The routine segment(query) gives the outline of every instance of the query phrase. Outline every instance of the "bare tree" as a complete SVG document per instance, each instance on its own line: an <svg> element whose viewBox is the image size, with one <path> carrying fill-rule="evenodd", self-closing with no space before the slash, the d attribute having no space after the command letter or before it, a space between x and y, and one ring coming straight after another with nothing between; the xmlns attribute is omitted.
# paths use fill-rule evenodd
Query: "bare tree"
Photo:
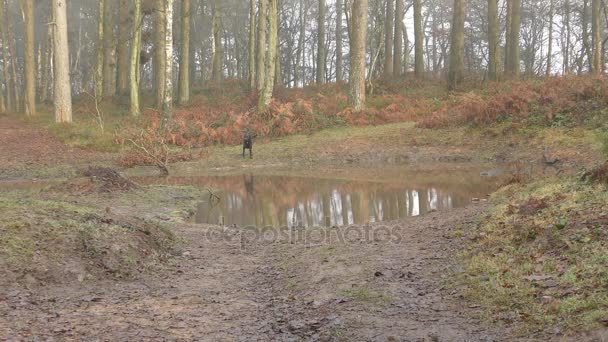
<svg viewBox="0 0 608 342"><path fill-rule="evenodd" d="M166 0L164 12L166 28L165 29L165 44L164 48L165 54L165 84L164 89L165 91L163 105L163 127L167 128L172 116L173 98L173 23L173 0Z"/></svg>
<svg viewBox="0 0 608 342"><path fill-rule="evenodd" d="M365 87L365 72L366 42L368 7L368 0L352 0L352 7L351 29L350 40L350 66L349 83L350 87L349 102L355 111L360 111L364 109L366 100Z"/></svg>
<svg viewBox="0 0 608 342"><path fill-rule="evenodd" d="M278 11L277 0L269 0L268 5L268 26L269 30L268 35L268 50L264 86L258 102L258 111L262 112L266 110L271 101L274 87L275 70L275 66L277 54L278 32Z"/></svg>
<svg viewBox="0 0 608 342"><path fill-rule="evenodd" d="M394 76L401 76L403 71L403 30L404 8L404 4L403 0L396 0L395 18L394 33L394 45L393 68L393 72Z"/></svg>
<svg viewBox="0 0 608 342"><path fill-rule="evenodd" d="M421 0L414 0L414 19L415 53L415 72L416 78L422 78L424 73L423 46L423 41L424 37L422 27L422 7Z"/></svg>
<svg viewBox="0 0 608 342"><path fill-rule="evenodd" d="M68 123L72 122L72 102L71 93L69 55L66 4L66 0L53 0L52 3L55 22L54 23L55 28L54 39L54 89L54 111L56 123Z"/></svg>
<svg viewBox="0 0 608 342"><path fill-rule="evenodd" d="M386 11L385 26L384 33L385 31L384 54L384 77L391 77L393 73L393 50L394 16L394 12L395 0L386 0Z"/></svg>
<svg viewBox="0 0 608 342"><path fill-rule="evenodd" d="M317 59L316 82L317 84L321 84L325 83L326 73L326 62L325 39L325 21L326 5L325 0L318 0L318 16L317 25L318 29L317 36Z"/></svg>
<svg viewBox="0 0 608 342"><path fill-rule="evenodd" d="M510 25L508 29L507 42L507 54L505 71L507 77L511 78L515 78L519 77L520 71L520 35L521 13L521 0L508 0L510 7L510 11L509 21Z"/></svg>
<svg viewBox="0 0 608 342"><path fill-rule="evenodd" d="M256 70L257 84L257 90L260 91L264 88L265 79L266 37L266 22L267 0L260 0L259 5L258 35L257 42L257 66Z"/></svg>
<svg viewBox="0 0 608 342"><path fill-rule="evenodd" d="M179 79L178 88L179 92L178 99L180 105L187 105L190 101L190 25L191 9L190 0L182 0L181 15L181 44L179 70Z"/></svg>
<svg viewBox="0 0 608 342"><path fill-rule="evenodd" d="M256 12L255 0L250 0L250 22L249 27L250 31L249 40L249 73L250 89L253 90L255 89L256 72L255 56L256 48Z"/></svg>
<svg viewBox="0 0 608 342"><path fill-rule="evenodd" d="M130 71L130 111L132 116L139 116L140 114L139 85L140 77L140 58L141 40L142 30L141 26L142 22L141 4L141 0L134 0L135 6L134 6L133 29L133 38L131 46Z"/></svg>
<svg viewBox="0 0 608 342"><path fill-rule="evenodd" d="M34 0L26 0L22 1L24 17L25 55L24 61L25 101L25 112L27 116L32 116L36 114L36 76L35 53L34 16Z"/></svg>
<svg viewBox="0 0 608 342"><path fill-rule="evenodd" d="M593 47L592 51L593 55L592 62L592 66L591 70L593 74L598 74L602 72L601 63L602 58L601 53L601 0L592 0L592 41Z"/></svg>
<svg viewBox="0 0 608 342"><path fill-rule="evenodd" d="M499 56L498 58L499 50L499 30L498 7L498 0L488 0L488 70L488 78L491 80L497 80L498 76L499 64Z"/></svg>
<svg viewBox="0 0 608 342"><path fill-rule="evenodd" d="M155 34L154 51L154 80L155 82L154 87L156 94L156 109L162 109L165 101L165 90L164 88L166 84L165 78L166 74L166 62L167 62L165 46L166 42L166 35L165 31L166 27L166 19L165 0L155 0L154 30Z"/></svg>
<svg viewBox="0 0 608 342"><path fill-rule="evenodd" d="M465 0L454 0L452 25L451 30L451 37L450 56L448 78L448 86L450 90L455 90L462 81L464 74L464 33L465 11Z"/></svg>

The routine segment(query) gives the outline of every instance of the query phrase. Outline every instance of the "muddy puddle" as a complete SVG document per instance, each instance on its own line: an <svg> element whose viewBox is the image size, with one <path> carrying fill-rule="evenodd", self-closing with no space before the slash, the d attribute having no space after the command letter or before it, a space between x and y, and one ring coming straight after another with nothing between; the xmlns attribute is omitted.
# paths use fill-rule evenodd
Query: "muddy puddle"
<svg viewBox="0 0 608 342"><path fill-rule="evenodd" d="M192 221L199 223L234 225L240 227L252 226L261 227L291 227L340 226L392 221L408 217L423 215L430 212L442 212L467 205L475 199L483 200L498 187L500 180L495 177L482 176L481 170L417 171L384 171L380 169L361 172L310 172L305 175L283 174L260 174L252 173L208 176L172 177L161 180L153 178L140 178L137 182L191 185L212 189L214 196L203 196Z"/></svg>

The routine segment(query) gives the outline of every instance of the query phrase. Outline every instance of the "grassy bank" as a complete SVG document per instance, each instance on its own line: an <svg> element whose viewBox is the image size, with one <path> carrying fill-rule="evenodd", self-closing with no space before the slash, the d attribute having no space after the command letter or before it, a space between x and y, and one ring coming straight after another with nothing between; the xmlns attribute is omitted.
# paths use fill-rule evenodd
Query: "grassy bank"
<svg viewBox="0 0 608 342"><path fill-rule="evenodd" d="M83 179L78 179L36 190L23 189L0 193L0 210L4 213L0 218L0 271L4 276L0 283L4 286L15 284L31 286L53 283L76 282L107 278L124 278L156 269L168 261L179 246L180 240L167 225L182 222L193 213L189 211L202 196L202 191L190 187L168 186L147 186L125 191L105 188Z"/></svg>
<svg viewBox="0 0 608 342"><path fill-rule="evenodd" d="M606 184L581 179L577 177L537 181L529 184L507 186L492 196L492 207L476 231L468 232L471 242L467 251L462 254L466 267L459 280L468 299L485 307L493 320L504 324L521 323L519 332L524 334L552 327L553 331L588 331L608 325L608 188Z"/></svg>

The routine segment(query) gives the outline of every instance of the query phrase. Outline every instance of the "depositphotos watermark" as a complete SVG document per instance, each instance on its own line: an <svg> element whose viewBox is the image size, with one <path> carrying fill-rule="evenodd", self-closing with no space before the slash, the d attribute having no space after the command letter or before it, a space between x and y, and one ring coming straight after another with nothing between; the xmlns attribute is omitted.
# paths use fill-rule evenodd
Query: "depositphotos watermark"
<svg viewBox="0 0 608 342"><path fill-rule="evenodd" d="M334 227L330 228L326 227L291 228L262 227L246 226L248 227L217 226L209 227L204 234L206 241L213 243L227 243L231 244L238 243L243 247L250 245L270 244L277 243L296 244L308 246L338 244L353 244L386 243L400 244L403 240L402 227L398 225L391 226L385 225L355 225L357 226Z"/></svg>

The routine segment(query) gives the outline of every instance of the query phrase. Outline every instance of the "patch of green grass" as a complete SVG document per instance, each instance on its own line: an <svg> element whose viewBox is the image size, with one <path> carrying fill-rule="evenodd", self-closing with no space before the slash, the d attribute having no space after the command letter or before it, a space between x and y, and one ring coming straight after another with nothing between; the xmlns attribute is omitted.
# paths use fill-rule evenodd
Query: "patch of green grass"
<svg viewBox="0 0 608 342"><path fill-rule="evenodd" d="M366 287L356 287L351 289L343 290L338 291L338 295L344 297L357 301L361 302L377 304L382 305L387 305L393 302L394 298L387 294L370 289Z"/></svg>
<svg viewBox="0 0 608 342"><path fill-rule="evenodd" d="M115 216L104 211L103 199L95 195L80 195L77 199L69 193L59 193L49 189L25 190L0 193L0 210L3 214L0 218L0 258L4 259L15 274L30 274L35 277L62 281L63 268L67 260L82 260L84 264L96 266L86 271L95 273L104 271L95 269L99 265L111 265L113 274L122 276L148 268L165 260L177 241L173 233L165 227L148 220L124 216ZM115 199L114 204L121 203Z"/></svg>
<svg viewBox="0 0 608 342"><path fill-rule="evenodd" d="M608 299L608 238L603 229L593 229L594 225L606 225L604 209L608 199L608 190L605 185L588 183L571 178L551 181L544 180L525 185L515 185L504 188L493 196L493 206L478 228L468 233L475 238L468 250L462 253L462 259L466 265L464 274L458 276L457 283L465 287L465 295L471 301L482 304L490 313L489 317L496 317L505 312L514 312L524 324L522 331L540 329L557 323L564 328L583 331L598 328L607 317ZM547 202L546 207L530 213L521 213L524 209L542 200ZM544 286L548 280L552 286Z"/></svg>

